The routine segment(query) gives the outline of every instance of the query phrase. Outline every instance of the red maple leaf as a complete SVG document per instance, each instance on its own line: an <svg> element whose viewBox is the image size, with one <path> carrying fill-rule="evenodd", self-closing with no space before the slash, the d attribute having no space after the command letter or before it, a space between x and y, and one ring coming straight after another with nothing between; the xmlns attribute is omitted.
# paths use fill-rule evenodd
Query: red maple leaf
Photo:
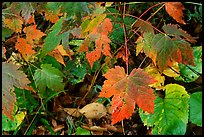
<svg viewBox="0 0 204 137"><path fill-rule="evenodd" d="M135 103L136 104L142 109L147 112L152 113L154 112L154 104L155 96L153 93L153 89L148 86L150 84L154 84L152 83L157 82L154 78L150 76L146 73L141 70L143 69L133 69L130 75L126 75L125 72L124 68L117 66L116 67L111 69L105 74L104 75L106 79L102 88L102 90L99 96L100 97L104 97L108 98L112 96L113 96L111 104L112 119L112 123L110 124L114 124L126 118L127 119L131 116L134 111L135 107Z"/></svg>
<svg viewBox="0 0 204 137"><path fill-rule="evenodd" d="M27 43L29 42L25 39L23 38L18 38L16 43L15 44L16 51L17 49L22 55L25 60L28 60L26 58L27 56L31 56L31 55L35 54L35 51L33 50L31 45Z"/></svg>
<svg viewBox="0 0 204 137"><path fill-rule="evenodd" d="M181 2L166 2L165 5L166 12L178 22L182 24L186 24L184 20L182 19L183 17L183 13L184 7Z"/></svg>

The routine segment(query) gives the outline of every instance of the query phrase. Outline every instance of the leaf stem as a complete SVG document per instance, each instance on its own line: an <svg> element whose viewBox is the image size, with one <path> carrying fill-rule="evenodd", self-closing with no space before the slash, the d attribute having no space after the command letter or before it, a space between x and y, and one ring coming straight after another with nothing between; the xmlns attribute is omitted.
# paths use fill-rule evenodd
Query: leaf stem
<svg viewBox="0 0 204 137"><path fill-rule="evenodd" d="M125 51L126 63L126 72L128 76L128 57L129 59L128 55L128 51L127 40L126 35L127 33L125 25L125 4L127 3L124 2L123 14L122 19L123 17L123 24L124 38Z"/></svg>

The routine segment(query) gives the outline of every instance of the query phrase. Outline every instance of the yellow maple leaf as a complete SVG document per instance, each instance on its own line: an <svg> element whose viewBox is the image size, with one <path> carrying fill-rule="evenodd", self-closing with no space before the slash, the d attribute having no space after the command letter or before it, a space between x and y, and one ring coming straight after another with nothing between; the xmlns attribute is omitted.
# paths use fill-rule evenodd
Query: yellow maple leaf
<svg viewBox="0 0 204 137"><path fill-rule="evenodd" d="M21 32L23 21L20 19L12 19L6 18L5 20L4 18L4 23L6 27L7 27L13 31L17 33L20 32Z"/></svg>
<svg viewBox="0 0 204 137"><path fill-rule="evenodd" d="M157 68L152 64L149 65L149 66L144 69L144 71L148 73L149 75L154 77L154 78L158 81L153 84L149 85L151 87L156 88L156 90L160 90L163 89L164 85L165 77L161 75L161 74Z"/></svg>

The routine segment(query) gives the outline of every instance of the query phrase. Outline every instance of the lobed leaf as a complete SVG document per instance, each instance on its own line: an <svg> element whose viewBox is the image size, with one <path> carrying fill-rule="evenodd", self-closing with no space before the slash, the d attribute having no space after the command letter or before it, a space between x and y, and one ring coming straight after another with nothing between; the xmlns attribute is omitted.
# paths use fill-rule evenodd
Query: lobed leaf
<svg viewBox="0 0 204 137"><path fill-rule="evenodd" d="M2 94L3 98L2 103L2 113L10 119L13 120L12 114L14 109L14 104L16 101L16 96L13 91L14 90L14 86L20 88L27 89L29 88L28 84L31 82L27 79L25 74L18 70L20 68L15 65L10 63L7 63L3 62L2 65L2 79L3 77L2 86Z"/></svg>
<svg viewBox="0 0 204 137"><path fill-rule="evenodd" d="M153 89L151 89L148 85L153 83L157 81L153 79L153 78L144 72L140 69L133 69L130 75L126 75L124 69L124 68L117 66L116 67L111 69L105 74L104 75L107 80L105 80L101 93L100 93L99 97L105 97L107 98L113 96L112 103L111 101L112 120L112 124L114 124L126 118L127 119L131 116L134 111L135 105L136 104L145 111L147 111L151 113L154 113L154 101L155 97L153 93Z"/></svg>
<svg viewBox="0 0 204 137"><path fill-rule="evenodd" d="M62 91L64 88L63 77L63 73L57 69L51 66L53 65L50 64L42 64L41 67L41 69L37 69L34 74L34 79L36 83L36 85L38 88L40 92L44 92L46 90L46 86L47 87L55 91Z"/></svg>
<svg viewBox="0 0 204 137"><path fill-rule="evenodd" d="M145 33L144 35L143 45L144 43L143 47L145 54L151 58L155 64L157 64L160 70L162 71L168 67L168 66L171 67L172 66L174 61L178 62L179 63L187 64L195 66L193 53L193 49L190 45L189 43L184 40L180 39L172 39L168 36L167 35L159 34L154 35L151 33Z"/></svg>
<svg viewBox="0 0 204 137"><path fill-rule="evenodd" d="M181 35L183 37L188 41L192 43L195 43L196 41L194 38L185 31L176 27L178 27L178 25L168 24L169 25L165 25L161 28L164 30L166 34L169 34L175 36L175 38L180 39L181 39Z"/></svg>

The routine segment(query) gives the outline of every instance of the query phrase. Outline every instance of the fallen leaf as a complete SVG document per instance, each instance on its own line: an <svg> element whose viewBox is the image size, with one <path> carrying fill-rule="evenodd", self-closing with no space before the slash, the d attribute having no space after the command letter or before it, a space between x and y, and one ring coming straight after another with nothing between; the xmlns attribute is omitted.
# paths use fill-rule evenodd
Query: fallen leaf
<svg viewBox="0 0 204 137"><path fill-rule="evenodd" d="M64 111L70 115L76 117L80 117L82 115L77 108L63 108Z"/></svg>
<svg viewBox="0 0 204 137"><path fill-rule="evenodd" d="M84 114L86 118L91 119L99 119L107 114L107 111L104 105L99 103L90 103L92 104L88 104L78 111L83 114Z"/></svg>
<svg viewBox="0 0 204 137"><path fill-rule="evenodd" d="M49 22L56 23L59 19L59 15L62 15L60 13L60 9L56 11L47 11L46 9L45 14L45 19L51 21Z"/></svg>
<svg viewBox="0 0 204 137"><path fill-rule="evenodd" d="M46 35L47 34L45 34L39 30L36 29L37 25L35 25L26 27L23 29L24 33L26 33L26 39L30 42L28 43L32 43L33 40L38 40L42 37Z"/></svg>

